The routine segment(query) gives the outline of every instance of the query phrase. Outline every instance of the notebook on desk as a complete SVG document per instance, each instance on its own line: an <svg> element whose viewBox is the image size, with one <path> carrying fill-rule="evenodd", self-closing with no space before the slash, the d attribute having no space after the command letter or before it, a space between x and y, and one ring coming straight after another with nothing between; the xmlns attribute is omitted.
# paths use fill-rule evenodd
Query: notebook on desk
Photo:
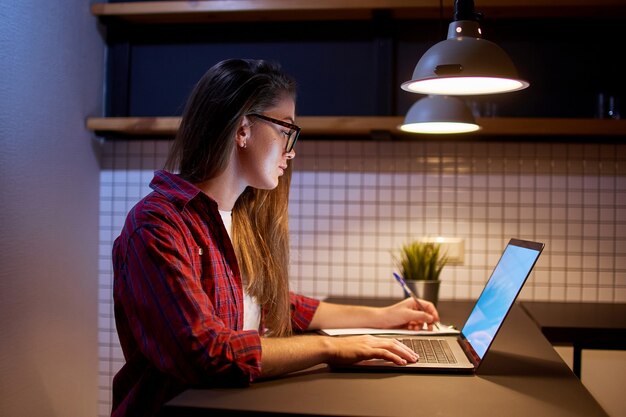
<svg viewBox="0 0 626 417"><path fill-rule="evenodd" d="M534 266L544 247L543 243L511 239L505 248L489 279L460 332L458 336L410 336L402 335L384 336L398 338L416 351L420 357L417 363L400 366L384 360L370 360L333 368L356 370L386 370L414 372L421 371L475 372L479 367Z"/></svg>

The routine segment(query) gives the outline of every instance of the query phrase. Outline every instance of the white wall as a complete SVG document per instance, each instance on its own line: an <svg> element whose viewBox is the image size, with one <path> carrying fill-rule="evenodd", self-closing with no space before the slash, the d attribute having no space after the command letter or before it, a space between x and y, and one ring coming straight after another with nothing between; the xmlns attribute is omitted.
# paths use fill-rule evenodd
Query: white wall
<svg viewBox="0 0 626 417"><path fill-rule="evenodd" d="M98 193L99 168L90 133L84 128L85 116L101 113L104 42L97 30L97 23L89 10L89 0L3 0L0 6L0 203L0 416L95 416L97 412L97 307Z"/></svg>

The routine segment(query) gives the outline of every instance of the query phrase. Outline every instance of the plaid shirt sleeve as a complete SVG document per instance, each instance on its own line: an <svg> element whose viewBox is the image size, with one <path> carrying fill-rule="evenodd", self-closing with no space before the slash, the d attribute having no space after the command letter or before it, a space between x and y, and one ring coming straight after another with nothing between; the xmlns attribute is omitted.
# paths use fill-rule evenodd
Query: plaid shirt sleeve
<svg viewBox="0 0 626 417"><path fill-rule="evenodd" d="M290 295L292 327L294 331L303 331L307 330L314 315L314 314L318 307L320 302L319 300L308 297L291 292Z"/></svg>

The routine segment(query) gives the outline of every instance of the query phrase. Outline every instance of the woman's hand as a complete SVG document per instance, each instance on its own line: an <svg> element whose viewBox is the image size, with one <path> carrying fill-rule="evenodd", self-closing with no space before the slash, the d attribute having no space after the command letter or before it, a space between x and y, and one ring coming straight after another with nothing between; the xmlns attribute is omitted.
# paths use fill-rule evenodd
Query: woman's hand
<svg viewBox="0 0 626 417"><path fill-rule="evenodd" d="M350 364L365 360L374 359L380 359L392 362L402 366L408 363L415 363L418 359L418 355L412 350L398 340L393 338L389 338L377 337L369 335L362 336L342 337L331 337L327 338L329 350L329 358L326 362L331 365L343 365Z"/></svg>
<svg viewBox="0 0 626 417"><path fill-rule="evenodd" d="M438 312L436 308L431 302L420 299L420 306L411 298L408 298L390 306L381 308L381 314L383 322L382 328L404 328L414 330L421 330L425 323L429 329L432 329L433 324L440 321ZM425 311L420 311L422 306Z"/></svg>

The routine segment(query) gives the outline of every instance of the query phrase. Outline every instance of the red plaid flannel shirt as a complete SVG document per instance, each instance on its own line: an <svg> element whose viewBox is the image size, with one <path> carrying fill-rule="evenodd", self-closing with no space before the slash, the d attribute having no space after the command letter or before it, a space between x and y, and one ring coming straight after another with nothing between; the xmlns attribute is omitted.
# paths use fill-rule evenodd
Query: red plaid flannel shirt
<svg viewBox="0 0 626 417"><path fill-rule="evenodd" d="M158 170L150 186L154 190L131 210L121 233L113 246L114 282L114 303L116 326L126 363L113 380L113 416L154 416L164 403L190 386L208 384L218 385L247 384L259 376L261 363L261 343L258 331L243 331L243 293L240 273L232 245L218 212L217 204L195 186L168 172ZM308 326L320 301L291 293L292 323L295 330L305 330Z"/></svg>

